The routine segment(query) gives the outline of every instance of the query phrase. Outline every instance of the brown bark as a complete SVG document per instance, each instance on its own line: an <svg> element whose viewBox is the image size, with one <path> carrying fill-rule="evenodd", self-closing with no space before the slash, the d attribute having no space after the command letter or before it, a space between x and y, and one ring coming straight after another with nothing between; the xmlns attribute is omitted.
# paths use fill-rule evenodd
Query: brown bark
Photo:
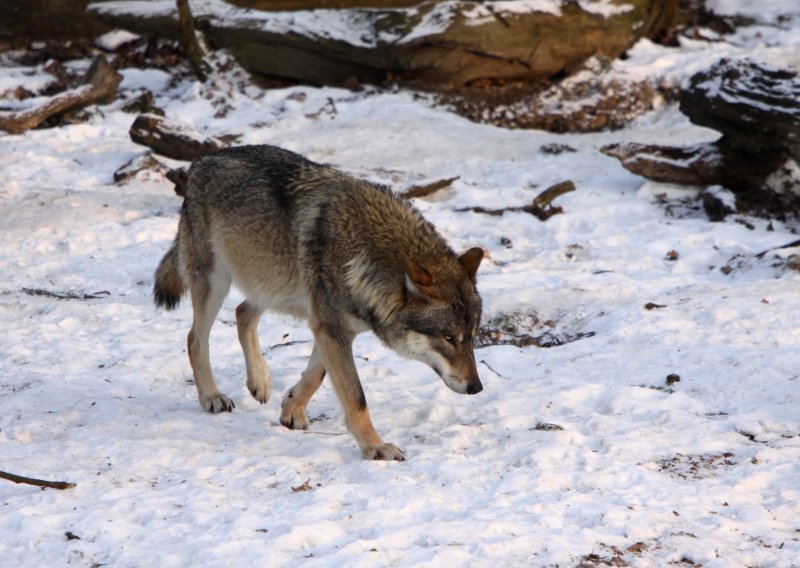
<svg viewBox="0 0 800 568"><path fill-rule="evenodd" d="M360 40L353 44L341 39L332 39L322 19L316 24L320 29L293 29L287 32L265 30L260 16L251 21L245 13L223 20L195 11L206 38L216 48L227 48L250 72L319 84L343 84L354 78L362 83L380 83L388 78L408 81L436 90L459 89L478 81L535 80L570 71L593 55L616 58L644 35L660 32L674 14L677 0L628 0L631 9L606 16L585 10L578 3L565 0L560 4L560 14L533 11L523 14L489 3L471 1L444 8L438 0L421 1L410 8L350 8L341 10L343 19ZM92 8L103 22L144 34L158 34L178 38L179 30L175 16L154 11L148 15L121 7L105 8L101 2ZM442 26L429 29L419 24L429 18L440 18ZM290 7L289 3L257 3L271 10Z"/></svg>
<svg viewBox="0 0 800 568"><path fill-rule="evenodd" d="M634 143L608 145L601 148L601 152L609 156L619 159L623 166L633 173L658 182L697 186L721 185L736 191L744 191L762 186L768 177L785 162L785 157L778 155L760 155L753 153L740 153L719 142L683 147L675 147Z"/></svg>
<svg viewBox="0 0 800 568"><path fill-rule="evenodd" d="M454 177L439 180L426 184L413 186L407 189L399 195L407 199L423 197L431 195L439 190L447 188L455 181L459 179L459 175Z"/></svg>
<svg viewBox="0 0 800 568"><path fill-rule="evenodd" d="M181 125L171 123L162 117L150 114L138 116L131 127L129 134L133 141L151 148L157 153L173 159L192 161L228 146L227 142L211 137L204 137L199 133Z"/></svg>
<svg viewBox="0 0 800 568"><path fill-rule="evenodd" d="M209 68L204 59L205 54L198 40L195 29L193 17L188 0L176 0L179 18L180 36L180 42L182 49L188 60L196 77L203 83L207 80Z"/></svg>

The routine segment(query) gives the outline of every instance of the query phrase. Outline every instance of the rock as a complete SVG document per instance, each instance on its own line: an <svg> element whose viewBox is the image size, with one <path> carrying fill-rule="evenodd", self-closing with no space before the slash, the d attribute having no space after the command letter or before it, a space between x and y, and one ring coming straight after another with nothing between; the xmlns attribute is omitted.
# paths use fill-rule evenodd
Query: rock
<svg viewBox="0 0 800 568"><path fill-rule="evenodd" d="M601 149L602 153L618 158L626 169L655 181L696 186L723 186L735 193L735 207L729 199L720 201L717 189L703 193L704 208L712 220L720 220L733 211L748 211L781 217L800 214L800 182L795 175L794 161L800 158L800 74L788 70L772 68L746 60L738 61L722 60L711 68L692 77L689 87L682 93L680 107L693 123L718 130L722 135L716 142L686 147L674 147L633 143L608 145Z"/></svg>
<svg viewBox="0 0 800 568"><path fill-rule="evenodd" d="M690 86L681 94L680 109L695 124L711 128L723 134L722 145L731 150L747 154L779 155L800 160L800 74L788 70L770 67L747 60L735 61L724 59L707 71L698 73L691 78Z"/></svg>

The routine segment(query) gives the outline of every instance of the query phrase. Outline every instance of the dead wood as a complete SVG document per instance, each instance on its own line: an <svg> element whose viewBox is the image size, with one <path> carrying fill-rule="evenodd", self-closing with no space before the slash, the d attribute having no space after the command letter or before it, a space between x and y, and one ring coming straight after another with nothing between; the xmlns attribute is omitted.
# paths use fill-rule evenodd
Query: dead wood
<svg viewBox="0 0 800 568"><path fill-rule="evenodd" d="M755 258L761 259L768 253L773 251L778 250L800 246L800 240L795 240L787 244L767 249L755 255Z"/></svg>
<svg viewBox="0 0 800 568"><path fill-rule="evenodd" d="M213 152L226 148L229 144L221 139L210 137L204 137L199 133L187 127L173 123L160 116L149 114L137 116L128 133L134 142L151 148L154 152L173 159L193 161Z"/></svg>
<svg viewBox="0 0 800 568"><path fill-rule="evenodd" d="M42 487L43 488L50 488L63 490L75 487L76 483L46 481L13 474L2 471L0 471L0 478L8 480L18 484L25 484Z"/></svg>
<svg viewBox="0 0 800 568"><path fill-rule="evenodd" d="M567 180L554 185L541 192L533 201L531 208L539 210L543 210L550 206L552 201L561 196L569 192L575 191L575 184L571 181Z"/></svg>
<svg viewBox="0 0 800 568"><path fill-rule="evenodd" d="M555 214L564 213L561 207L552 206L552 201L564 194L575 190L575 184L568 180L554 185L548 188L542 192L534 199L530 205L519 207L509 207L497 209L489 209L481 207L472 207L457 209L457 211L468 211L495 216L499 216L508 211L524 212L529 213L537 217L540 221L545 221Z"/></svg>
<svg viewBox="0 0 800 568"><path fill-rule="evenodd" d="M720 142L683 147L677 147L631 143L606 145L600 149L602 153L618 159L626 169L636 174L657 182L694 186L720 185L734 190L745 191L763 186L767 178L785 162L786 158L778 154L767 155L752 153L741 153Z"/></svg>
<svg viewBox="0 0 800 568"><path fill-rule="evenodd" d="M209 66L204 60L204 52L198 40L195 29L193 16L189 4L188 0L176 0L179 18L180 38L181 47L185 54L190 64L195 75L201 82L205 82L208 78Z"/></svg>
<svg viewBox="0 0 800 568"><path fill-rule="evenodd" d="M38 126L51 117L67 111L86 107L92 104L111 101L115 97L118 86L123 76L112 68L104 56L100 55L95 59L84 77L84 85L75 89L71 89L54 96L39 106L27 110L14 112L8 111L0 112L0 129L13 134L19 134Z"/></svg>
<svg viewBox="0 0 800 568"><path fill-rule="evenodd" d="M88 294L86 293L79 293L67 291L62 292L52 291L36 288L22 288L22 291L26 294L32 296L38 296L47 297L64 300L80 300L101 299L99 298L110 296L110 292L106 290L96 292Z"/></svg>
<svg viewBox="0 0 800 568"><path fill-rule="evenodd" d="M412 186L400 194L403 198L409 199L412 198L427 197L440 190L449 187L455 181L459 179L459 175L455 177L439 180L426 184Z"/></svg>

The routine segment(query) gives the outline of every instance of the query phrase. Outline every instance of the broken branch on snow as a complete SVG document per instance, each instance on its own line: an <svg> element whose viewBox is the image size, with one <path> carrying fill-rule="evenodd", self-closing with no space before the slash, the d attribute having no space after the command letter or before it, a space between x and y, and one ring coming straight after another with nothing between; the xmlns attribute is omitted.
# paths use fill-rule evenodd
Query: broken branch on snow
<svg viewBox="0 0 800 568"><path fill-rule="evenodd" d="M111 295L109 291L99 291L91 294L70 292L69 291L61 292L57 292L36 288L27 288L23 287L22 290L25 294L32 296L41 296L64 300L84 300L97 299Z"/></svg>
<svg viewBox="0 0 800 568"><path fill-rule="evenodd" d="M18 484L25 484L42 487L43 488L50 488L63 490L75 487L75 483L64 482L58 481L59 482L48 481L17 475L2 471L0 471L0 478L8 480Z"/></svg>
<svg viewBox="0 0 800 568"><path fill-rule="evenodd" d="M552 201L561 196L576 189L572 181L567 180L554 185L548 188L542 192L534 199L530 205L519 207L509 207L498 209L488 209L481 207L471 207L459 209L456 211L470 211L495 216L499 216L508 211L518 211L529 213L544 221L556 214L563 213L563 208L552 206Z"/></svg>
<svg viewBox="0 0 800 568"><path fill-rule="evenodd" d="M100 55L94 59L84 78L84 86L65 91L54 96L41 105L22 111L0 111L0 129L13 134L20 134L38 126L51 117L67 111L82 108L100 102L109 102L115 97L118 86L122 79L122 75L112 68L104 56Z"/></svg>

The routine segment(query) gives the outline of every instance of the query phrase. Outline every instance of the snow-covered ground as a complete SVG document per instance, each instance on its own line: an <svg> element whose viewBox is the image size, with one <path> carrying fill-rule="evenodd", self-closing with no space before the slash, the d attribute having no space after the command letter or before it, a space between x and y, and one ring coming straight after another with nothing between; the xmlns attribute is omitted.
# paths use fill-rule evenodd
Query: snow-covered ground
<svg viewBox="0 0 800 568"><path fill-rule="evenodd" d="M265 407L247 394L234 321L235 294L227 300L212 333L212 359L219 383L238 405L232 414L208 415L199 408L184 345L191 318L188 301L173 313L156 312L150 297L153 271L174 235L180 203L170 183L153 173L117 186L111 175L145 150L127 138L134 115L121 112L122 101L101 107L84 123L0 138L0 471L77 483L65 492L0 481L0 565L12 567L62 566L617 566L800 567L800 274L785 262L797 248L756 254L797 240L792 224L735 216L714 224L689 203L697 191L644 182L598 151L603 144L629 141L685 144L716 138L715 132L693 126L672 106L664 105L620 132L560 136L473 124L408 94L298 87L267 91L183 80L174 84L164 71L127 69L121 89L128 99L147 87L170 118L211 134L240 134L240 143L271 143L398 188L460 175L452 187L415 203L458 249L481 245L491 254L478 273L486 323L544 321L556 336L584 338L553 348L490 346L476 351L485 390L474 398L453 394L427 367L398 358L367 333L356 341L357 362L378 432L405 450L407 462L365 462L345 429L339 404L327 383L308 406L313 422L308 432L288 431L277 422L282 394L298 379L312 345L304 323L267 315L259 330L276 389ZM758 24L713 42L688 40L673 50L642 41L616 71L679 82L722 57L752 56L772 64L800 68L800 11L772 1ZM523 212L494 217L458 209L524 205L549 185L568 179L578 188L556 201L565 211L543 222ZM0 93L21 85L38 90L48 75L7 64L0 69ZM36 295L35 290L75 294L75 300ZM553 143L575 149L554 155L540 149ZM744 2L716 0L729 11Z"/></svg>

